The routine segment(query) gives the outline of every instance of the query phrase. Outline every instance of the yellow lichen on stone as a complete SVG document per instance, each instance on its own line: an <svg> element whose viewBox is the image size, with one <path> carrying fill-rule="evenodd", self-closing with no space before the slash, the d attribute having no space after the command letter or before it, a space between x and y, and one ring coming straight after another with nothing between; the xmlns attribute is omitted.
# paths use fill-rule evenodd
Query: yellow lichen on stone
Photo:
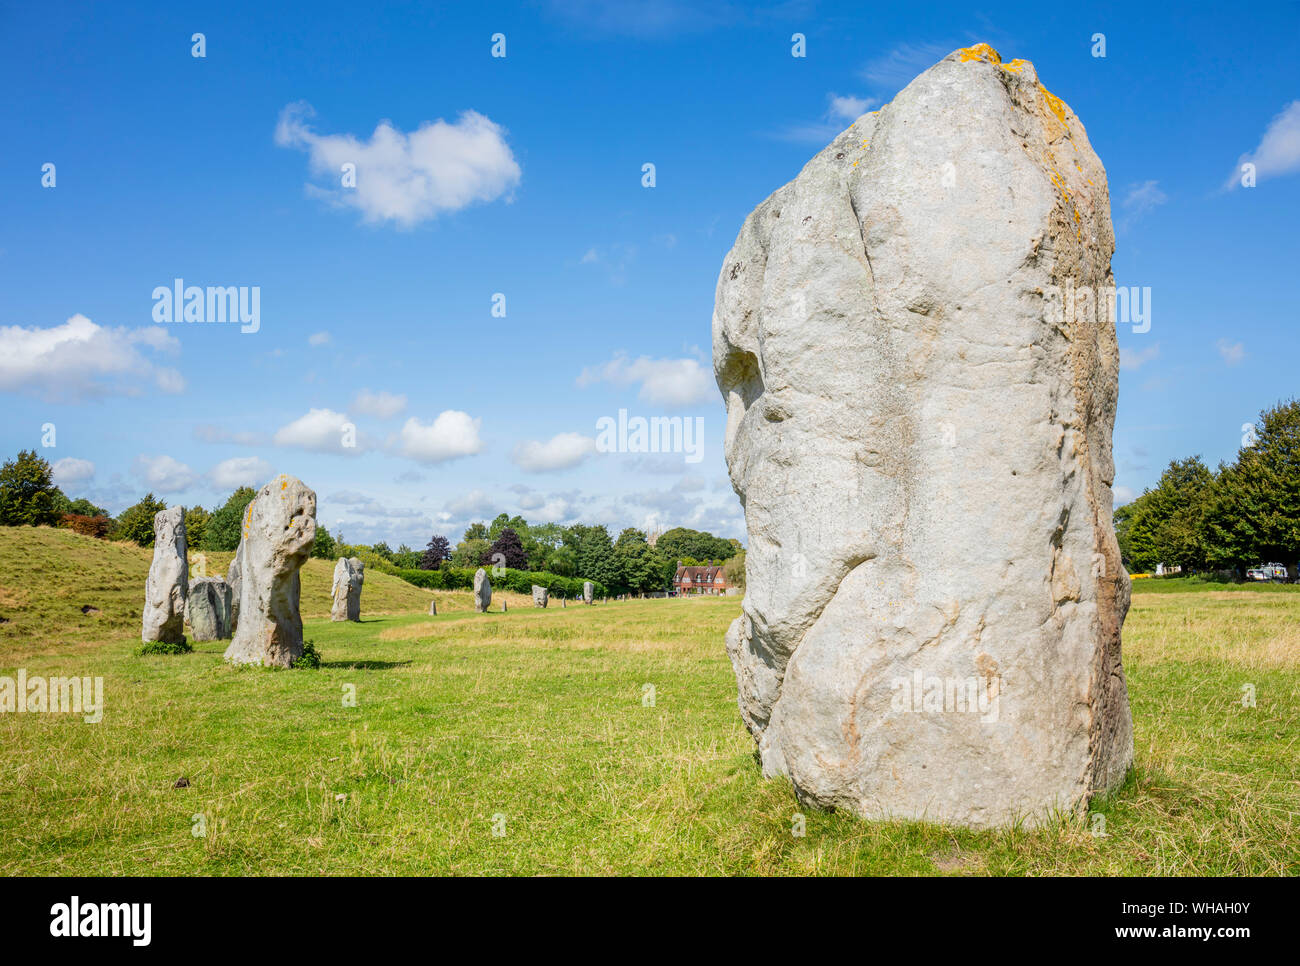
<svg viewBox="0 0 1300 966"><path fill-rule="evenodd" d="M959 62L983 61L997 64L1001 64L1001 58L999 53L987 43L980 43L959 50Z"/></svg>
<svg viewBox="0 0 1300 966"><path fill-rule="evenodd" d="M1027 63L1027 61L1020 59L1014 59L1014 60L1002 66L1004 70L1019 74Z"/></svg>
<svg viewBox="0 0 1300 966"><path fill-rule="evenodd" d="M1069 126L1066 119L1066 107L1063 101L1048 91L1041 83L1037 85L1043 95L1048 108L1068 132Z"/></svg>

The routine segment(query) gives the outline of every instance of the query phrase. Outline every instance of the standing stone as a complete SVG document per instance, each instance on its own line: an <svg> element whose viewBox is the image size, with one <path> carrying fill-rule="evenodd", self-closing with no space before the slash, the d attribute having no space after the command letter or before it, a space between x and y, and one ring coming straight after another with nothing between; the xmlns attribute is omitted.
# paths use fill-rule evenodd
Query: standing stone
<svg viewBox="0 0 1300 966"><path fill-rule="evenodd" d="M430 600L428 614L432 616L437 616L437 609L436 600Z"/></svg>
<svg viewBox="0 0 1300 966"><path fill-rule="evenodd" d="M188 593L188 563L184 508L180 506L172 506L157 513L154 519L154 553L147 579L142 625L142 642L185 643L184 626L185 601Z"/></svg>
<svg viewBox="0 0 1300 966"><path fill-rule="evenodd" d="M584 603L589 605L593 603L594 599L594 584L590 581L585 581L583 585L583 599Z"/></svg>
<svg viewBox="0 0 1300 966"><path fill-rule="evenodd" d="M491 584L485 569L479 568L474 575L473 592L476 613L486 613L491 600L492 592Z"/></svg>
<svg viewBox="0 0 1300 966"><path fill-rule="evenodd" d="M548 588L537 585L532 585L532 595L534 606L538 608L546 608L548 604L549 593Z"/></svg>
<svg viewBox="0 0 1300 966"><path fill-rule="evenodd" d="M714 373L727 406L725 455L749 530L746 598L727 635L743 719L756 740L765 776L788 775L801 802L877 818L924 819L977 827L1048 820L1051 809L1081 809L1092 794L1122 783L1134 750L1119 636L1130 596L1112 525L1112 435L1119 357L1113 320L1104 310L1113 244L1106 174L1074 112L1041 85L1031 63L1001 59L985 44L955 52L917 78L884 109L862 116L748 217L720 273L713 324Z"/></svg>
<svg viewBox="0 0 1300 966"><path fill-rule="evenodd" d="M333 599L331 614L331 621L360 621L360 601L364 577L364 563L358 558L339 558L335 567L331 592Z"/></svg>
<svg viewBox="0 0 1300 966"><path fill-rule="evenodd" d="M195 641L221 640L231 637L230 627L232 604L232 591L227 581L219 577L205 577L196 579L190 583L185 606L185 619L189 624Z"/></svg>
<svg viewBox="0 0 1300 966"><path fill-rule="evenodd" d="M567 597L562 597L561 602L562 600L562 608L567 608Z"/></svg>
<svg viewBox="0 0 1300 966"><path fill-rule="evenodd" d="M228 568L226 581L230 588L232 601L230 621L230 632L232 637L237 630L240 608L241 582L240 566L243 552L243 542L241 538L235 555Z"/></svg>
<svg viewBox="0 0 1300 966"><path fill-rule="evenodd" d="M300 569L309 557L315 534L316 494L298 479L281 475L262 487L246 510L243 520L240 568L241 589L239 625L224 658L234 663L287 667L303 652L302 623L299 609Z"/></svg>
<svg viewBox="0 0 1300 966"><path fill-rule="evenodd" d="M504 613L508 611L508 602L503 598L502 603L501 612Z"/></svg>

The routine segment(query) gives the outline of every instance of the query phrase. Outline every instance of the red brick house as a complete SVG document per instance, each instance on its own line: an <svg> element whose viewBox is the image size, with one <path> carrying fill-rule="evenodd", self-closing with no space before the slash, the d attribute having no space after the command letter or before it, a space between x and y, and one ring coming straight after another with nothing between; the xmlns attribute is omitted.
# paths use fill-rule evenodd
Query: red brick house
<svg viewBox="0 0 1300 966"><path fill-rule="evenodd" d="M680 562L672 583L674 594L679 596L692 595L717 595L724 594L730 585L724 575L722 566L683 566Z"/></svg>

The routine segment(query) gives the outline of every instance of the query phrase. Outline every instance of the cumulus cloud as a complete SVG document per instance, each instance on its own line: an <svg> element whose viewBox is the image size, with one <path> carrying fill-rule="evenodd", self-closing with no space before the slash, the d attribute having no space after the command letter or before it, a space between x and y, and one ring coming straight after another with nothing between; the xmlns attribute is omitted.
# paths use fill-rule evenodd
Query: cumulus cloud
<svg viewBox="0 0 1300 966"><path fill-rule="evenodd" d="M482 450L483 444L479 437L481 419L476 419L461 411L448 410L439 414L431 424L424 424L414 417L408 418L400 431L397 450L403 456L420 462L436 463L476 454Z"/></svg>
<svg viewBox="0 0 1300 966"><path fill-rule="evenodd" d="M1242 176L1241 165L1248 163L1254 164L1256 180L1300 171L1300 99L1287 105L1281 112L1272 119L1255 150L1241 156L1236 167L1225 183L1227 189L1234 189L1240 186Z"/></svg>
<svg viewBox="0 0 1300 966"><path fill-rule="evenodd" d="M219 489L232 489L242 486L259 487L272 476L272 467L268 462L256 457L236 457L219 462L209 473L210 481Z"/></svg>
<svg viewBox="0 0 1300 966"><path fill-rule="evenodd" d="M318 347L327 344L331 341L331 334L327 331L320 331L312 334L308 337L308 344L312 347Z"/></svg>
<svg viewBox="0 0 1300 966"><path fill-rule="evenodd" d="M321 453L357 453L362 447L354 425L345 415L326 408L311 408L307 414L282 427L274 434L273 441L276 445L298 448Z"/></svg>
<svg viewBox="0 0 1300 966"><path fill-rule="evenodd" d="M1148 362L1158 357L1159 353L1159 344L1157 343L1141 350L1135 350L1121 347L1120 354L1120 366L1122 370L1137 371Z"/></svg>
<svg viewBox="0 0 1300 966"><path fill-rule="evenodd" d="M639 398L651 404L672 407L684 407L712 400L717 395L711 371L704 368L698 360L693 358L669 359L653 359L644 355L632 361L625 354L617 354L613 359L600 365L584 368L577 381L578 386L586 386L598 382L607 382L621 387L640 383Z"/></svg>
<svg viewBox="0 0 1300 966"><path fill-rule="evenodd" d="M57 460L51 467L52 475L55 484L62 488L89 481L94 477L95 469L94 463L88 460L68 457Z"/></svg>
<svg viewBox="0 0 1300 966"><path fill-rule="evenodd" d="M102 327L78 313L59 326L46 327L0 326L0 391L23 391L49 399L67 400L108 395L140 395L142 383L152 382L162 392L177 393L184 389L184 380L175 369L159 367L146 353L173 353L179 350L179 341L159 326L133 329Z"/></svg>
<svg viewBox="0 0 1300 966"><path fill-rule="evenodd" d="M578 433L568 432L558 434L546 441L522 441L514 447L512 461L526 472L545 472L570 468L579 464L597 450L595 439Z"/></svg>
<svg viewBox="0 0 1300 966"><path fill-rule="evenodd" d="M1244 345L1240 342L1231 342L1226 339L1219 339L1216 344L1216 348L1226 364L1230 366L1235 366L1241 363L1245 357Z"/></svg>
<svg viewBox="0 0 1300 966"><path fill-rule="evenodd" d="M190 489L199 479L199 474L186 465L167 455L153 456L139 455L135 461L134 472L151 490L162 492L180 492Z"/></svg>
<svg viewBox="0 0 1300 966"><path fill-rule="evenodd" d="M391 418L404 410L407 404L407 397L403 394L393 394L386 391L373 392L367 389L361 389L354 399L352 408L357 412L383 419Z"/></svg>
<svg viewBox="0 0 1300 966"><path fill-rule="evenodd" d="M828 93L827 98L827 107L821 118L814 122L789 125L775 132L775 137L786 141L824 145L841 133L847 125L881 102L878 98Z"/></svg>
<svg viewBox="0 0 1300 966"><path fill-rule="evenodd" d="M284 108L274 134L277 145L307 150L311 170L331 186L313 191L336 204L356 208L367 222L395 222L404 228L477 202L489 202L507 195L520 181L521 171L506 140L504 128L473 110L464 111L453 124L442 119L425 123L409 134L382 120L367 141L351 135L320 135L305 123L315 113L308 104L300 102ZM355 187L341 187L342 173L344 164L355 165Z"/></svg>

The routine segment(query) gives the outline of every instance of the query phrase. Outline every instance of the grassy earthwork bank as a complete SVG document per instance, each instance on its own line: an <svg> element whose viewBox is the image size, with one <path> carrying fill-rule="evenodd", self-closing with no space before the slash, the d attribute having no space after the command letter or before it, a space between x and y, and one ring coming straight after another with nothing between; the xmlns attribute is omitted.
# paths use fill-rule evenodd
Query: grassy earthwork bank
<svg viewBox="0 0 1300 966"><path fill-rule="evenodd" d="M61 714L0 714L0 874L790 874L1275 875L1300 873L1300 587L1175 587L1176 581L1138 581L1125 633L1125 659L1135 722L1137 765L1124 789L1093 807L1106 818L1103 838L1085 818L1031 831L972 832L925 824L864 822L843 814L806 813L806 835L790 834L797 807L786 782L761 779L735 705L735 684L721 641L740 599L654 600L535 610L526 597L511 594L509 613L473 614L467 591L425 591L383 574L366 574L361 624L328 621L330 561L310 561L302 578L306 634L325 659L319 671L234 669L220 660L227 642L198 643L191 655L137 658L140 610L150 551L53 530L3 528L0 539L0 675L103 676L105 709L100 724ZM208 554L208 572L223 574L229 555ZM439 599L439 616L425 617L430 597Z"/></svg>

